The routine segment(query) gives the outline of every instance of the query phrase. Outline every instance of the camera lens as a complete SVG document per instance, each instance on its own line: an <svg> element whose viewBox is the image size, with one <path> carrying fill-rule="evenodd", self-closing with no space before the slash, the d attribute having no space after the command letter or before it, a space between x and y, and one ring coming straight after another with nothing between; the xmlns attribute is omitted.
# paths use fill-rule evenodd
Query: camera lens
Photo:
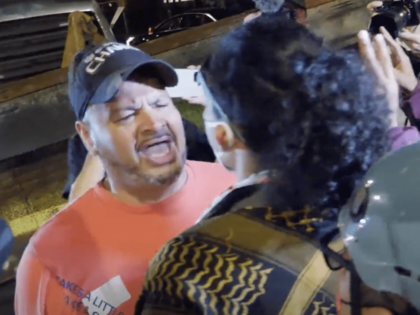
<svg viewBox="0 0 420 315"><path fill-rule="evenodd" d="M372 17L370 28L369 31L375 34L379 33L379 28L384 27L391 35L394 38L398 37L398 33L404 28L406 27L410 19L410 11L403 5L399 5L397 6L392 6L387 10Z"/></svg>

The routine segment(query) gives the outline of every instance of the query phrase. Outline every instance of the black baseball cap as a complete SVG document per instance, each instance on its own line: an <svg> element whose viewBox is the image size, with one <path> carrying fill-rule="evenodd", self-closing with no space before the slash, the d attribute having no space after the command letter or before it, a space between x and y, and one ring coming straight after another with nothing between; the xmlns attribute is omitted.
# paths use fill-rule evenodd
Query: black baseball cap
<svg viewBox="0 0 420 315"><path fill-rule="evenodd" d="M111 42L84 49L77 54L69 70L69 99L77 119L81 120L84 116L89 104L94 104L105 103L111 101L118 91L123 81L127 80L130 75L138 69L145 66L153 67L157 77L161 80L166 87L176 86L178 82L178 77L173 67L164 61L155 59L137 48L123 44Z"/></svg>

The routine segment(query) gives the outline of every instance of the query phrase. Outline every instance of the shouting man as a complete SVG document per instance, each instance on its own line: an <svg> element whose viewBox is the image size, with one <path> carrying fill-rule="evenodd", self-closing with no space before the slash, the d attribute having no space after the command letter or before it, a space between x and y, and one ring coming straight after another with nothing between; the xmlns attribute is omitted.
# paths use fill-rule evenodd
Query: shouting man
<svg viewBox="0 0 420 315"><path fill-rule="evenodd" d="M154 59L136 48L116 43L109 43L78 53L69 73L69 94L72 106L77 117L76 128L87 149L92 156L99 156L107 176L99 184L72 203L43 226L32 238L24 254L18 269L15 307L17 315L72 314L99 314L128 315L133 314L134 308L149 261L165 242L193 224L216 196L235 182L234 176L228 173L220 164L186 161L186 144L181 116L164 87L177 85L177 74L170 65L162 61Z"/></svg>

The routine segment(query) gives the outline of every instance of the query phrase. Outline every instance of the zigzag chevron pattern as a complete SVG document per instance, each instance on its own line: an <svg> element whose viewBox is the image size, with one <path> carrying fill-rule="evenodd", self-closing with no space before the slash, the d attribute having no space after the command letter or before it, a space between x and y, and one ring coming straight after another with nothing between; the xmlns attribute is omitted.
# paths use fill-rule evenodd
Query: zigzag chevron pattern
<svg viewBox="0 0 420 315"><path fill-rule="evenodd" d="M158 304L163 301L182 308L199 308L202 314L211 315L221 314L238 315L246 315L250 313L249 308L257 301L259 296L265 294L265 286L268 276L273 269L265 265L261 261L257 262L250 258L239 256L226 247L195 239L191 237L180 237L167 244L157 256L155 263L149 273L145 283L145 289L149 297Z"/></svg>

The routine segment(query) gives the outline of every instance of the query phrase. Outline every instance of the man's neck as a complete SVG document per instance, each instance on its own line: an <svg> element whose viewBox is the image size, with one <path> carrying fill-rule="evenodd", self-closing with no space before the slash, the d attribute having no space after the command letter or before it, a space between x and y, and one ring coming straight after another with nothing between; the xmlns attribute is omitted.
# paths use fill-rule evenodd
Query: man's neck
<svg viewBox="0 0 420 315"><path fill-rule="evenodd" d="M104 187L108 190L118 199L126 204L135 205L140 205L157 203L171 196L176 193L185 185L188 176L185 167L182 172L174 182L170 184L158 185L148 183L142 179L133 182L128 185L121 180L113 180L111 175L107 177L104 182Z"/></svg>

